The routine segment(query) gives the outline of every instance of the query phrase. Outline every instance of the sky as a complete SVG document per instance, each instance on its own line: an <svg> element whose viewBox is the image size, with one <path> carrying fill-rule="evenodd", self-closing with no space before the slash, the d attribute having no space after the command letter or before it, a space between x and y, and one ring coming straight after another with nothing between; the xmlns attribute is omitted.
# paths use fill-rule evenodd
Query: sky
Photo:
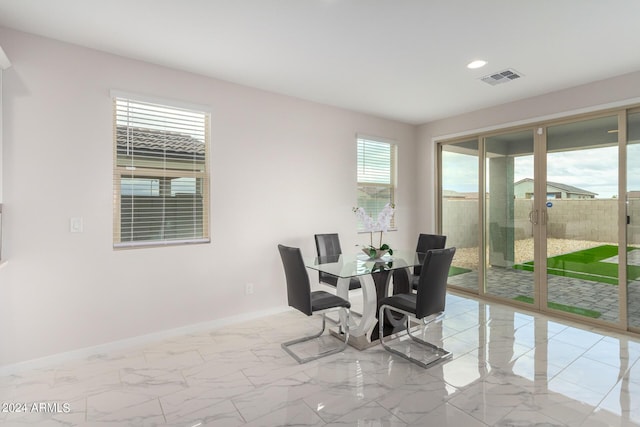
<svg viewBox="0 0 640 427"><path fill-rule="evenodd" d="M547 154L547 181L556 182L574 186L597 194L596 198L610 198L618 195L618 147L607 147L551 153ZM444 151L443 156L444 161L443 174L443 189L461 192L478 192L478 157ZM628 166L627 171L628 191L640 191L640 144L630 144L627 150ZM524 178L533 178L533 156L522 156L515 159L514 182Z"/></svg>

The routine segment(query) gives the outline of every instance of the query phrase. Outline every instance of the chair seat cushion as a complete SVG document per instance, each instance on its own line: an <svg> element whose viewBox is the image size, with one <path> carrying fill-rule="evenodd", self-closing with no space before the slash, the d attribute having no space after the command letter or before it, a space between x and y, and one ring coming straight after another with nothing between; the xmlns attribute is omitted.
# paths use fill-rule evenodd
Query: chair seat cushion
<svg viewBox="0 0 640 427"><path fill-rule="evenodd" d="M380 301L380 305L386 305L397 308L404 311L415 314L416 312L417 294L411 293L401 293L403 294L398 294L385 298Z"/></svg>
<svg viewBox="0 0 640 427"><path fill-rule="evenodd" d="M340 297L325 291L315 291L311 293L311 303L313 312L323 310L330 308L341 307L350 308L350 302Z"/></svg>

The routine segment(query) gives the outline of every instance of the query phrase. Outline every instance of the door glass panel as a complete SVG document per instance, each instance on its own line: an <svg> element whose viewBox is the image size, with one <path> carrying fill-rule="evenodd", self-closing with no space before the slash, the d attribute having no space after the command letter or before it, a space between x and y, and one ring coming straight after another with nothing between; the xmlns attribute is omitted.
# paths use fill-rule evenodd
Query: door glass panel
<svg viewBox="0 0 640 427"><path fill-rule="evenodd" d="M534 231L532 222L534 213L534 163L533 159L534 145L533 130L528 130L486 138L486 200L485 212L487 231L487 237L485 241L485 289L487 294L528 303L534 303Z"/></svg>
<svg viewBox="0 0 640 427"><path fill-rule="evenodd" d="M640 328L640 113L633 113L628 115L627 121L628 125L627 166L627 239L629 248L627 255L627 277L628 323L630 327Z"/></svg>
<svg viewBox="0 0 640 427"><path fill-rule="evenodd" d="M442 146L441 170L442 184L441 216L442 220L442 234L447 236L447 247L456 246L456 251L450 271L449 284L478 292L478 279L479 253L478 249L479 235L479 201L478 197L479 181L478 139L473 140Z"/></svg>
<svg viewBox="0 0 640 427"><path fill-rule="evenodd" d="M549 127L547 131L547 177L545 218L546 227L547 277L547 299L549 309L561 311L616 323L619 319L618 274L618 129L617 115Z"/></svg>

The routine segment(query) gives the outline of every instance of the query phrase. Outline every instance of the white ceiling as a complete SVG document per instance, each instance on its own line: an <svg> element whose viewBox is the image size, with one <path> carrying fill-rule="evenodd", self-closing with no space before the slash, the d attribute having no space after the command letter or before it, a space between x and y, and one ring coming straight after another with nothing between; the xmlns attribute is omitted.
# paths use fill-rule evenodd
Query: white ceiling
<svg viewBox="0 0 640 427"><path fill-rule="evenodd" d="M416 124L640 70L640 0L231 0L0 0L0 25L154 63L288 95ZM491 86L478 80L483 76L511 67L523 74L523 78L501 85ZM487 60L489 65L477 70L466 69L466 63L479 58Z"/></svg>

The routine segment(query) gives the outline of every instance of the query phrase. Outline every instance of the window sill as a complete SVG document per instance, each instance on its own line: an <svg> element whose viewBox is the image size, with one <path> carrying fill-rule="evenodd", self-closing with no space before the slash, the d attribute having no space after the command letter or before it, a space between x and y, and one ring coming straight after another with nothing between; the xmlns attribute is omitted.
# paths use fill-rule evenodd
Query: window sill
<svg viewBox="0 0 640 427"><path fill-rule="evenodd" d="M181 246L197 244L207 244L211 242L210 238L200 238L202 239L184 240L153 241L143 241L120 243L114 243L112 247L116 250L123 250L145 248L170 247L175 246Z"/></svg>

